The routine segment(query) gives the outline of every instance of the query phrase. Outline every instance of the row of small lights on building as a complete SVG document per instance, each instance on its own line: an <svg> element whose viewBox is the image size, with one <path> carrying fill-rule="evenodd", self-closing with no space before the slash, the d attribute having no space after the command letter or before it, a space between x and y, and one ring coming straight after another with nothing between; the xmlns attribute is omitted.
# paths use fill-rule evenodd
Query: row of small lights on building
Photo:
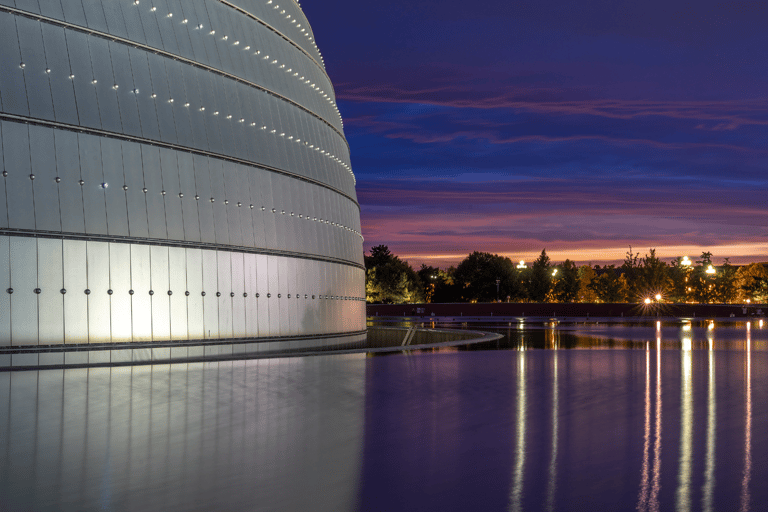
<svg viewBox="0 0 768 512"><path fill-rule="evenodd" d="M296 18L294 18L283 9L280 12L281 16L285 14L285 18L291 21L291 23L295 24L296 28L300 29L300 33L305 36L308 40L313 46L321 60L324 66L324 59L312 36L309 33L309 31L301 27L301 24L297 24ZM276 4L273 7L274 11L280 9L280 5ZM265 5L271 5L273 2L273 0L268 0ZM300 8L300 4L296 3Z"/></svg>
<svg viewBox="0 0 768 512"><path fill-rule="evenodd" d="M318 299L339 300L360 301L364 301L366 298L347 296L318 295ZM42 288L34 288L33 293L38 294L42 293ZM16 291L12 288L5 289L7 294L12 294ZM85 289L83 294L90 295L93 291L89 289ZM107 289L107 295L113 295L114 291L111 289ZM67 293L66 289L62 288L60 292L63 296ZM155 295L155 290L149 290L148 294L151 296ZM135 291L131 288L128 292L129 295L134 295ZM168 289L167 294L169 296L173 295L173 291ZM230 292L230 298L234 298L236 294L234 292ZM294 294L296 299L301 299L301 294ZM245 292L241 295L245 298L248 298L248 293ZM266 295L267 299L272 297L272 293L267 293ZM221 292L216 292L216 297L220 297L222 296ZM256 299L261 297L260 293L255 293ZM288 293L287 296L288 300L292 298L292 294ZM190 296L190 291L185 291L185 296ZM309 294L304 294L304 299L309 299ZM202 291L201 296L206 297L206 292ZM282 294L278 293L276 298L282 298ZM316 295L311 295L311 299L315 301Z"/></svg>
<svg viewBox="0 0 768 512"><path fill-rule="evenodd" d="M315 217L305 216L302 214L298 214L298 219L304 219L322 223L346 230L353 233L362 239L362 235L354 229L329 220ZM110 186L107 182L99 183L99 188L106 189ZM85 186L85 181L81 179L77 181L80 186ZM61 178L57 176L53 179L57 184L61 182ZM4 170L1 175L5 178L9 175L8 171ZM29 180L36 180L36 175L30 173ZM130 190L126 184L121 187L125 191ZM182 199L185 195L180 191L177 196ZM243 207L243 202L236 202L237 207ZM146 187L141 189L146 195L149 191ZM199 200L202 198L198 195L194 195L195 200ZM271 208L272 213L277 213L277 208ZM290 212L290 217L296 217L295 212ZM225 199L223 204L227 205L231 202ZM280 213L286 216L286 211L281 209ZM209 202L214 203L215 198L211 197ZM254 210L254 205L250 203L249 208ZM167 195L166 191L162 190L161 195ZM261 206L261 211L266 211L266 207Z"/></svg>
<svg viewBox="0 0 768 512"><path fill-rule="evenodd" d="M262 125L261 130L266 131L272 134L279 136L303 146L310 150L318 152L327 158L336 163L351 175L354 184L356 184L356 178L350 166L337 156L319 146L297 137L281 132L278 133L277 129L269 129L266 125ZM22 70L26 70L26 64L22 61L19 66ZM240 124L246 124L245 118L241 118L236 121ZM137 88L130 91L136 95L140 95L140 91ZM166 103L175 104L174 98L169 98ZM200 106L197 111L206 112L206 107ZM233 115L229 114L224 117L228 120L233 120ZM213 111L212 116L220 116L220 111ZM257 127L257 122L248 123L250 127ZM112 89L119 90L119 84L113 84ZM157 99L157 94L152 93L149 98ZM98 79L92 79L91 83L95 85L98 83ZM48 67L44 73L49 74L53 71ZM192 106L188 102L182 105L186 108ZM70 74L69 79L74 80L76 75Z"/></svg>
<svg viewBox="0 0 768 512"><path fill-rule="evenodd" d="M301 83L308 86L329 102L334 109L343 127L343 121L336 104L330 96L318 86L309 79L304 76L300 76L300 72L294 72L292 68L286 69L286 64L282 64L278 67L295 78ZM270 60L270 57L267 55L262 58L274 65L279 63L277 59ZM201 23L197 25L196 29L202 31L205 26ZM232 46L240 46L240 40L236 38ZM246 44L242 51L251 51L251 46ZM207 33L212 36L215 36L217 30L213 29ZM140 0L134 0L132 4L136 6L140 5ZM229 36L225 35L220 40L228 42ZM252 56L259 56L262 51L256 50ZM158 7L150 7L150 12L155 13ZM173 13L169 13L164 16L168 18L173 18ZM189 19L184 19L181 23L186 25Z"/></svg>

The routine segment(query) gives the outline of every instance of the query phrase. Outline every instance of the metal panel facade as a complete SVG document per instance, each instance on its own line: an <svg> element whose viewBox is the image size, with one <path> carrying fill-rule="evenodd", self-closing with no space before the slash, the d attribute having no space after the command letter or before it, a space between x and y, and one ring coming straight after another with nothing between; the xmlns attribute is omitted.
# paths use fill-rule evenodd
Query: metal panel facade
<svg viewBox="0 0 768 512"><path fill-rule="evenodd" d="M111 333L113 342L127 342L132 341L132 315L130 290L131 286L131 247L127 244L111 243L110 248L109 260L110 268L110 289L113 293L110 297L111 317Z"/></svg>
<svg viewBox="0 0 768 512"><path fill-rule="evenodd" d="M63 263L62 240L42 239L37 239L38 251L37 257L38 271L38 288L40 292L38 296L39 306L39 339L45 344L62 344L64 340L64 296L59 292L64 283L63 274Z"/></svg>
<svg viewBox="0 0 768 512"><path fill-rule="evenodd" d="M0 346L11 346L11 294L6 292L10 287L10 239L6 236L0 236Z"/></svg>
<svg viewBox="0 0 768 512"><path fill-rule="evenodd" d="M265 15L281 35L225 3L212 0L169 0L109 2L70 2L0 1L0 187L0 346L272 337L364 329L362 303L318 297L364 293L361 239L343 226L359 229L359 212L349 172L329 155L350 161L336 111L305 78L334 97L323 69L286 39L299 38L294 42L320 58L294 26L257 1L251 6L257 16ZM289 12L304 23L300 8L292 4Z"/></svg>

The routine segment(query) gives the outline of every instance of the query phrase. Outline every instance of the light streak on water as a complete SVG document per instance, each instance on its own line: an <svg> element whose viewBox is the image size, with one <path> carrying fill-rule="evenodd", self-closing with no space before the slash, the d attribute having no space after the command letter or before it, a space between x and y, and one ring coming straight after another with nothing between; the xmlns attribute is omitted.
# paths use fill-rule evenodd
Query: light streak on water
<svg viewBox="0 0 768 512"><path fill-rule="evenodd" d="M641 512L647 510L649 497L650 475L650 464L649 460L650 452L651 426L651 387L650 364L650 349L649 342L646 342L646 381L645 402L643 457L641 487L637 508Z"/></svg>
<svg viewBox="0 0 768 512"><path fill-rule="evenodd" d="M688 336L684 336L682 342L682 374L681 397L681 421L679 467L678 472L678 486L676 494L676 511L688 511L691 507L690 497L691 491L690 487L691 483L693 411L692 374L692 339Z"/></svg>
<svg viewBox="0 0 768 512"><path fill-rule="evenodd" d="M714 338L708 335L708 353L709 375L707 403L707 421L706 442L705 479L702 489L702 510L709 512L713 511L713 495L715 480L714 472L715 467L716 425L716 398L714 356Z"/></svg>
<svg viewBox="0 0 768 512"><path fill-rule="evenodd" d="M554 375L553 380L552 425L552 432L551 455L549 467L549 477L547 489L547 511L553 511L555 507L555 500L557 469L558 441L559 399L558 372L558 341L554 341L553 345L554 353L553 369Z"/></svg>
<svg viewBox="0 0 768 512"><path fill-rule="evenodd" d="M750 491L750 484L752 469L751 444L752 416L751 377L751 324L747 322L746 357L746 386L745 409L745 435L744 458L744 467L742 479L741 498L741 503L740 510L743 512L749 511L751 498Z"/></svg>
<svg viewBox="0 0 768 512"><path fill-rule="evenodd" d="M513 512L519 512L523 510L522 505L524 478L526 443L526 405L527 397L525 373L526 375L526 352L524 344L520 348L518 359L517 415L516 416L516 431L515 464L510 509Z"/></svg>
<svg viewBox="0 0 768 512"><path fill-rule="evenodd" d="M660 330L657 330L656 347L656 381L655 427L654 450L654 461L652 475L652 485L648 508L653 512L658 512L660 508L659 500L661 471L662 410L661 359L661 335Z"/></svg>

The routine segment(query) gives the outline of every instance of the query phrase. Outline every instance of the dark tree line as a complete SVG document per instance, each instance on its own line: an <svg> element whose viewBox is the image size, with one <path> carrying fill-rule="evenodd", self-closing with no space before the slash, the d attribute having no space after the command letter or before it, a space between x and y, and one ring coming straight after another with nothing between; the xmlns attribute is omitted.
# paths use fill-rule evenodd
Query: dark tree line
<svg viewBox="0 0 768 512"><path fill-rule="evenodd" d="M417 272L406 262L391 253L386 245L372 247L371 254L365 256L367 301L378 303L389 303L506 302L624 302L639 303L649 299L655 301L658 295L665 302L725 303L746 302L762 303L768 301L768 271L764 265L756 263L736 268L726 259L720 266L714 266L711 252L704 252L695 263L679 257L667 263L658 258L654 248L642 257L630 247L622 265L579 266L567 259L559 264L553 264L544 249L531 265L519 266L506 257L476 250L454 267L446 269L423 265Z"/></svg>

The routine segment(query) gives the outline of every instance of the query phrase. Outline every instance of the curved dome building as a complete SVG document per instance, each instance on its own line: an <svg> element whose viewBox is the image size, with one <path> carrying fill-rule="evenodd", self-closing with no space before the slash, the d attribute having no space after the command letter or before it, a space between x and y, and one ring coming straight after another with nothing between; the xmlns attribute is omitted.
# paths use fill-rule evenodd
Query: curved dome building
<svg viewBox="0 0 768 512"><path fill-rule="evenodd" d="M0 346L17 347L202 340L213 342L312 338L340 343L359 339L365 329L364 273L360 217L346 139L331 84L307 21L295 0L0 0Z"/></svg>

